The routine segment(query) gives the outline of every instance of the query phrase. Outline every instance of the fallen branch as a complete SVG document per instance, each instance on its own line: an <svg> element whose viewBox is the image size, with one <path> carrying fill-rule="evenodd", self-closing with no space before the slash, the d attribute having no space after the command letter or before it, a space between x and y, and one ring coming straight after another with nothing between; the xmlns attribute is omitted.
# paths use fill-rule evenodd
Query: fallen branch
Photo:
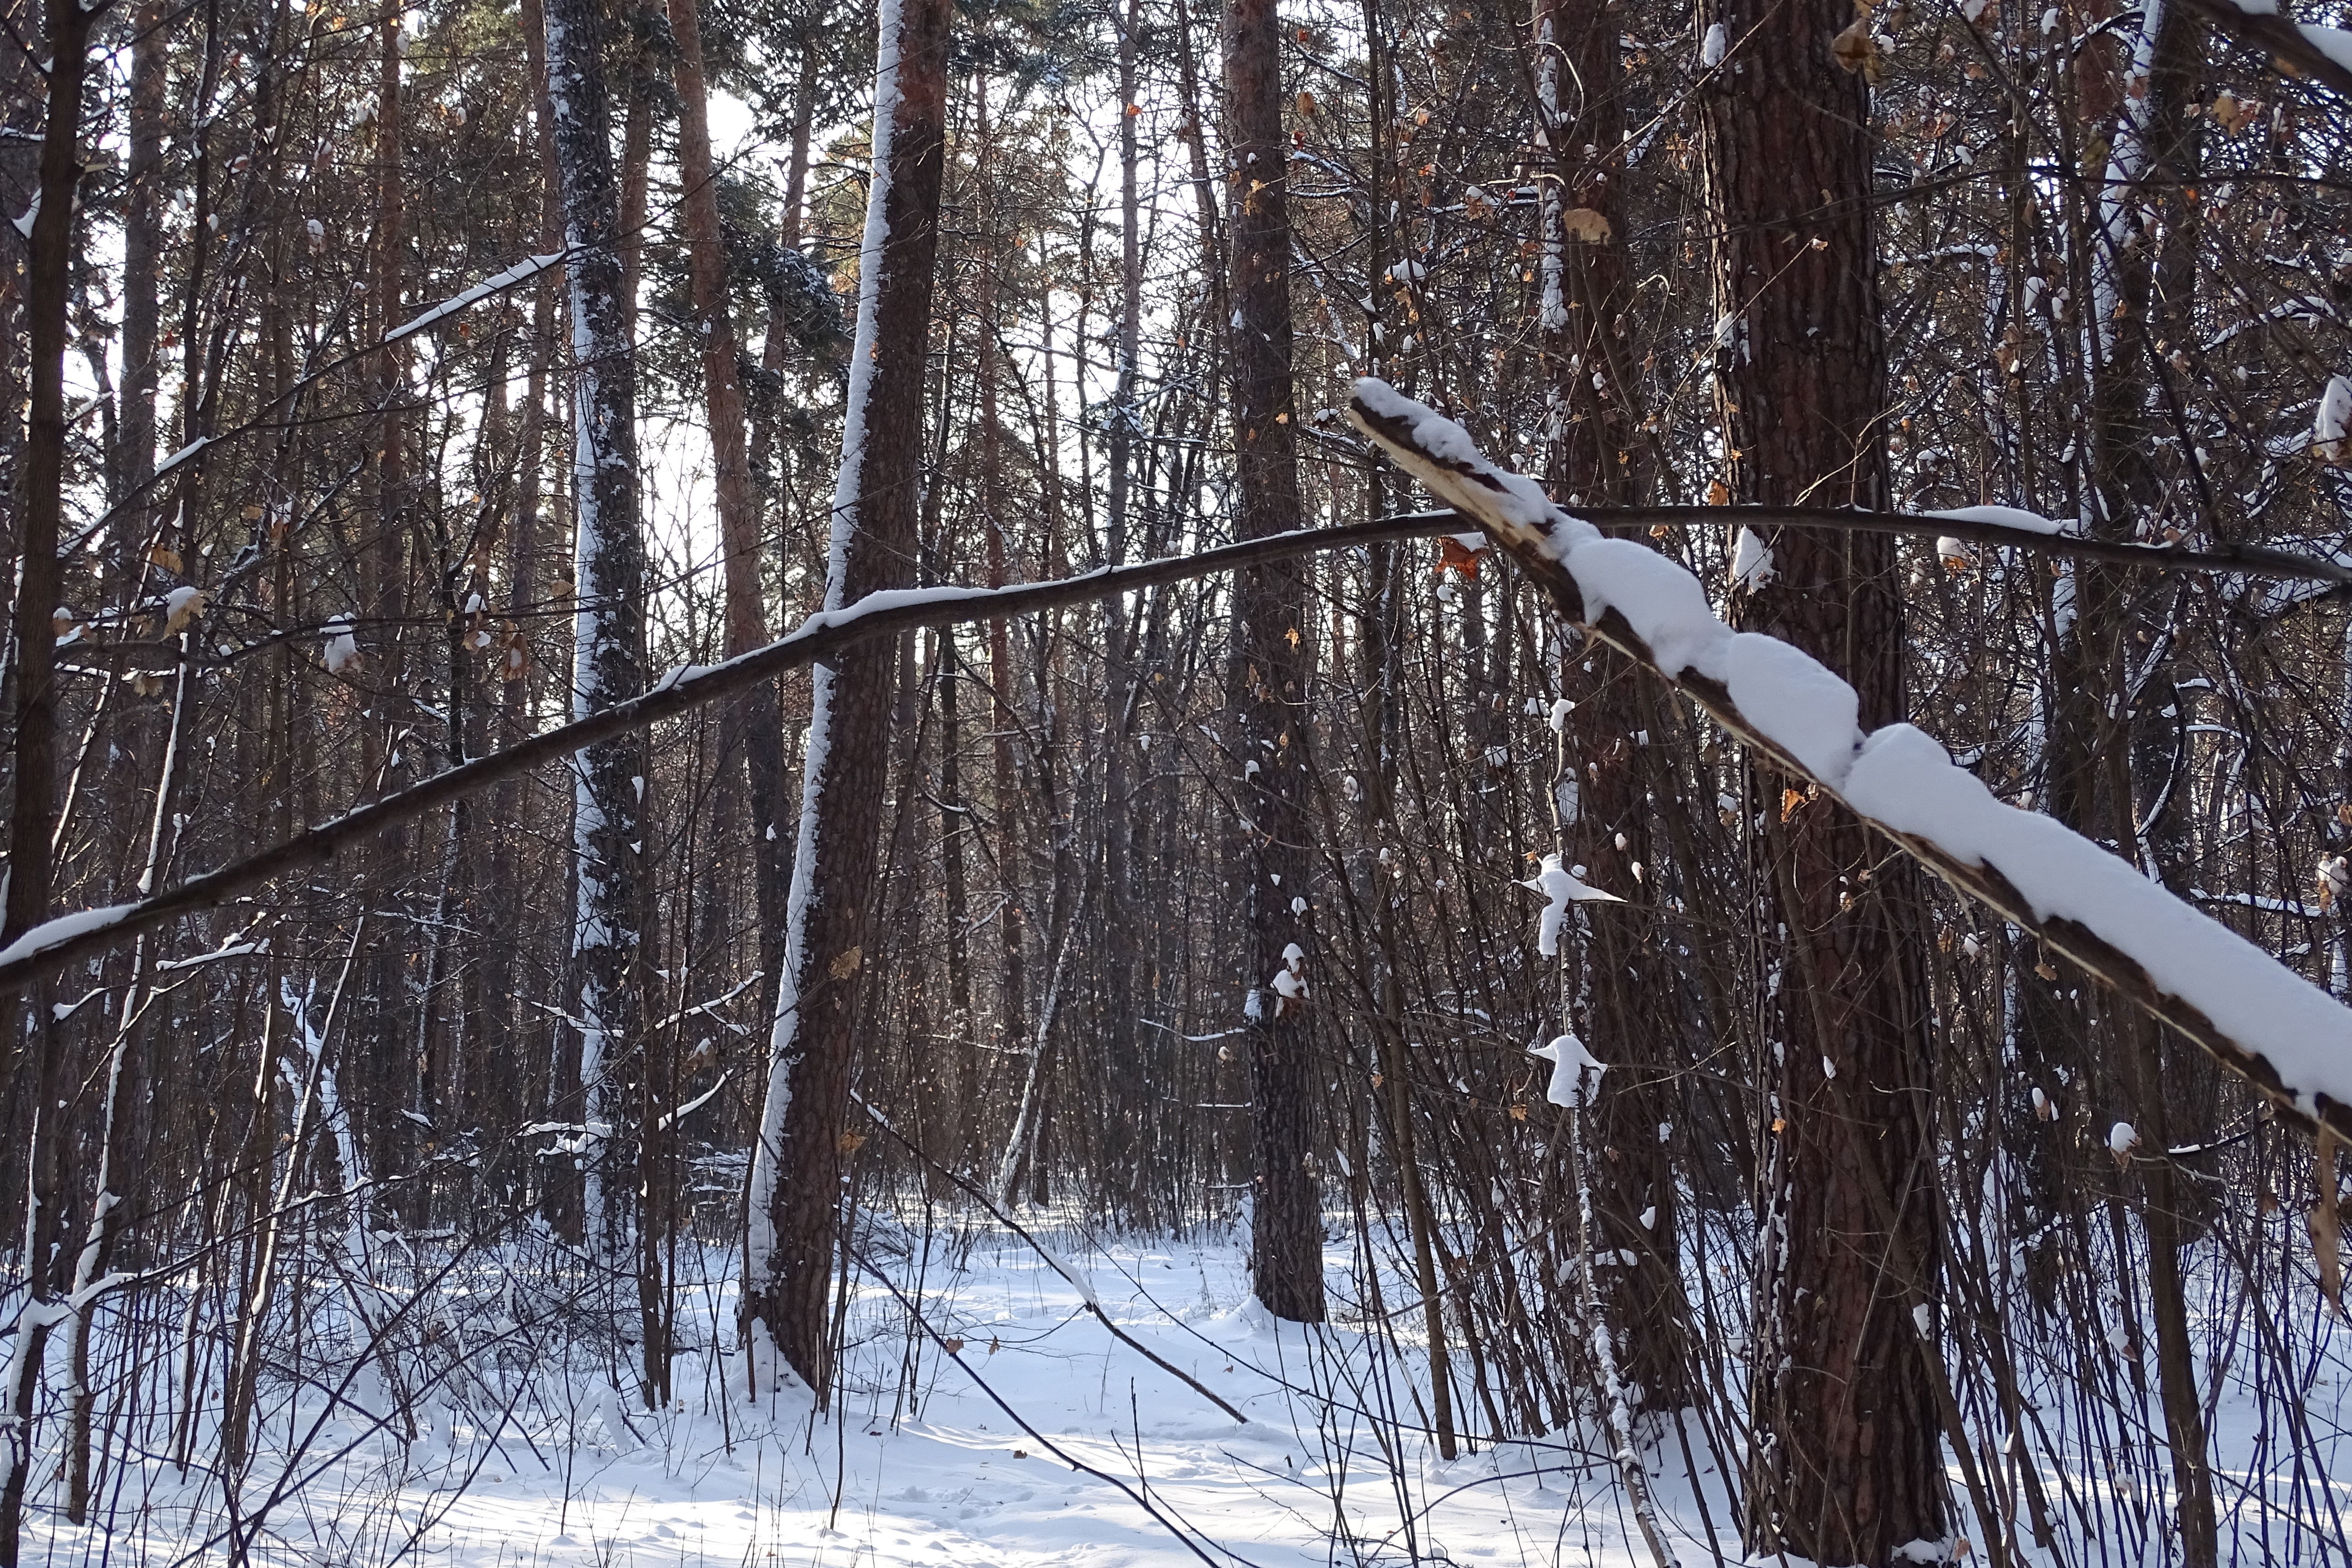
<svg viewBox="0 0 2352 1568"><path fill-rule="evenodd" d="M2315 79L2339 93L2352 98L2352 68L2338 51L2352 47L2352 39L2341 29L2298 24L2281 13L2277 0L2183 0L2188 9L2242 45L2268 53L2282 75Z"/></svg>
<svg viewBox="0 0 2352 1568"><path fill-rule="evenodd" d="M1532 481L1488 464L1463 428L1373 379L1358 382L1349 416L1430 491L1465 512L1545 590L1560 614L1675 686L1741 743L1843 802L1868 825L1971 898L2192 1041L2264 1094L2284 1120L2352 1139L2352 1011L2265 952L2055 820L2005 805L1924 732L1906 723L1863 733L1853 689L1810 656L1772 637L1735 632L1714 616L1698 581L1664 555L1559 510Z"/></svg>
<svg viewBox="0 0 2352 1568"><path fill-rule="evenodd" d="M521 773L547 765L587 747L728 698L785 671L825 659L866 638L1035 613L1315 552L1461 531L1481 525L1474 508L1395 515L1355 525L1303 530L1174 557L1046 582L995 589L950 587L888 592L814 618L785 637L718 665L672 672L646 694L460 765L275 846L137 902L65 914L26 933L0 954L0 994L197 910L212 908ZM2352 566L2259 545L2201 551L2094 540L2045 531L2044 519L2020 525L1978 516L1848 511L1805 508L1655 507L1600 509L1582 515L1607 527L1780 524L1944 536L2160 570L2189 570L2320 581L2352 588Z"/></svg>
<svg viewBox="0 0 2352 1568"><path fill-rule="evenodd" d="M920 627L940 627L1095 602L1109 596L1329 549L1425 536L1443 530L1422 520L1381 520L1344 528L1303 530L1177 557L1003 589L941 587L878 593L838 611L821 614L777 641L716 665L670 671L647 693L462 764L250 856L135 902L68 913L35 927L0 952L0 994L191 913L213 908L291 872L331 859L344 850L515 775L559 762L583 749L733 696L790 669L834 658L858 642Z"/></svg>

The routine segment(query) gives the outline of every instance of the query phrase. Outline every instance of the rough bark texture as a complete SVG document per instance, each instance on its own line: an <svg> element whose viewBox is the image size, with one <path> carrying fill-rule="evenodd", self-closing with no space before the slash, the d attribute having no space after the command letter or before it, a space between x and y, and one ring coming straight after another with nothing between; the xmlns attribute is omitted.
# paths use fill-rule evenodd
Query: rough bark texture
<svg viewBox="0 0 2352 1568"><path fill-rule="evenodd" d="M1318 1322L1325 1316L1318 1183L1313 1166L1309 1047L1313 944L1304 787L1307 731L1304 704L1313 675L1306 573L1287 564L1243 571L1234 586L1233 664L1227 681L1231 749L1243 815L1246 973L1257 1168L1253 1188L1252 1262L1256 1296L1278 1318ZM1293 328L1289 291L1291 231L1286 203L1287 140L1283 127L1276 9L1273 0L1234 0L1225 16L1223 35L1230 192L1232 332L1238 495L1235 537L1253 538L1297 528L1301 521L1293 405ZM1308 994L1285 997L1273 985L1293 944L1306 953Z"/></svg>
<svg viewBox="0 0 2352 1568"><path fill-rule="evenodd" d="M1794 1552L1823 1563L1885 1564L1904 1543L1945 1533L1938 1415L1912 1305L1933 1299L1928 1050L1915 885L1844 808L1827 799L1781 795L1778 778L1758 773L1750 805L1765 824L1760 861L1777 896L1780 939L1765 949L1776 982L1760 1195L1768 1229L1757 1291L1753 1444L1746 1527L1751 1551ZM1832 40L1854 20L1848 0L1736 0L1702 5L1698 26L1722 22L1733 47L1701 96L1720 316L1717 383L1734 498L1746 502L1879 506L1886 492L1882 430L1885 360L1874 291L1868 88L1832 59ZM1776 575L1743 598L1742 622L1811 652L1856 688L1865 729L1903 718L1901 605L1893 539L1780 529L1769 535Z"/></svg>
<svg viewBox="0 0 2352 1568"><path fill-rule="evenodd" d="M646 555L638 516L633 352L626 331L608 104L601 66L601 9L593 0L555 0L546 8L549 95L554 108L554 143L567 244L573 253L567 272L574 354L574 480L575 500L573 717L583 719L644 690ZM574 1026L579 1038L580 1117L592 1171L582 1213L564 1216L584 1237L598 1207L597 1125L609 1118L603 1080L618 1050L635 1041L641 1002L643 791L647 770L644 737L633 735L585 748L573 758L577 905L573 940Z"/></svg>
<svg viewBox="0 0 2352 1568"><path fill-rule="evenodd" d="M1643 499L1646 467L1617 329L1633 299L1622 241L1622 207L1608 173L1624 133L1618 16L1598 0L1539 0L1536 12L1538 89L1553 182L1546 190L1544 345L1551 399L1550 487L1568 504L1633 504ZM1591 1154L1584 1165L1600 1255L1632 1253L1635 1266L1596 1270L1594 1286L1632 1406L1670 1411L1687 1404L1685 1324L1671 1149L1659 1131L1673 1117L1674 1037L1644 1002L1663 990L1642 981L1661 962L1640 904L1585 906L1571 1025L1608 1066L1582 1129ZM1635 663L1615 649L1587 640L1568 650L1561 689L1574 702L1555 798L1570 858L1598 886L1638 900L1634 865L1653 866L1644 752L1633 737L1652 728L1654 696ZM1563 214L1580 208L1601 215L1610 234L1598 243L1570 235Z"/></svg>
<svg viewBox="0 0 2352 1568"><path fill-rule="evenodd" d="M760 499L750 465L740 348L729 301L729 271L708 124L708 97L697 0L669 0L668 16L675 40L674 72L679 102L678 143L690 296L700 342L708 421L713 447L715 496L721 536L725 605L723 652L733 658L768 640L761 586ZM782 823L782 724L776 689L761 684L725 713L720 753L730 760L740 739L745 761L741 782L749 806L749 830L764 972L772 974L780 955L772 938L781 931L783 916L783 845L789 841ZM713 809L731 821L735 775L722 773L720 804Z"/></svg>
<svg viewBox="0 0 2352 1568"><path fill-rule="evenodd" d="M803 1381L822 1392L829 1386L828 1306L836 1233L844 1127L860 998L878 892L875 872L890 772L889 731L896 663L890 645L876 641L818 671L766 1117L752 1172L745 1309ZM843 482L834 521L836 558L827 602L844 605L914 581L923 429L921 416L944 150L949 6L944 0L906 0L884 10L884 53L897 61L878 253L865 258L879 277L866 281L860 346L871 361L854 369Z"/></svg>
<svg viewBox="0 0 2352 1568"><path fill-rule="evenodd" d="M29 433L19 523L14 668L9 671L15 755L6 904L0 942L11 941L45 918L53 879L52 836L57 812L55 656L66 421L64 373L75 201L80 173L80 128L89 33L97 16L75 0L48 0L45 20L50 57L47 106L38 174L38 209L30 226L25 295L29 355ZM63 1063L47 985L28 994L19 1083L32 1100L31 1205L26 1226L27 1308L18 1318L15 1386L0 1391L6 1403L0 1433L0 1566L16 1568L26 1486L32 1467L32 1427L43 1351L56 1318L47 1304L61 1281L49 1248L63 1236L64 1130L53 1124L47 1109L58 1103Z"/></svg>

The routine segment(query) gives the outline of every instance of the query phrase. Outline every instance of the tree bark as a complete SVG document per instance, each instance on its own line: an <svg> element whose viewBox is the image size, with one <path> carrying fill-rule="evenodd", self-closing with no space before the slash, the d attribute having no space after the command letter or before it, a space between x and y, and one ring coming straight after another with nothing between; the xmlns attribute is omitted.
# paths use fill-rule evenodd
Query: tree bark
<svg viewBox="0 0 2352 1568"><path fill-rule="evenodd" d="M1633 1256L1635 1265L1598 1270L1591 1289L1610 1330L1628 1403L1634 1410L1675 1411L1689 1402L1685 1309L1677 1236L1673 1151L1660 1130L1675 1119L1676 1062L1671 1022L1647 1011L1643 1000L1665 993L1654 933L1644 931L1635 866L1654 867L1644 752L1631 738L1654 727L1654 695L1636 664L1615 649L1589 639L1568 648L1560 689L1573 700L1554 799L1569 859L1593 884L1636 900L1633 905L1583 905L1572 1024L1608 1068L1578 1131L1592 1143L1582 1164L1601 1255ZM1536 21L1539 136L1549 159L1541 279L1551 487L1570 506L1636 504L1646 489L1634 390L1619 353L1618 327L1633 302L1623 241L1623 215L1611 174L1625 135L1617 15L1598 0L1538 0ZM1607 233L1570 232L1564 215L1576 208L1601 216Z"/></svg>
<svg viewBox="0 0 2352 1568"><path fill-rule="evenodd" d="M50 63L37 190L26 254L25 301L29 353L29 425L17 549L14 666L9 672L15 749L7 885L0 942L11 942L44 920L52 893L57 795L56 630L67 426L64 369L89 37L102 8L86 8L80 0L47 0L45 20ZM28 994L21 1037L28 1061L19 1083L32 1093L29 1207L25 1232L26 1300L17 1315L10 1385L0 1394L0 1568L16 1568L26 1490L32 1462L32 1425L45 1346L59 1313L51 1300L60 1282L66 1129L55 1118L64 1063L46 984Z"/></svg>
<svg viewBox="0 0 2352 1568"><path fill-rule="evenodd" d="M759 498L748 458L740 356L730 300L730 279L708 124L708 99L697 0L667 0L676 48L674 67L679 102L679 152L690 297L700 342L708 420L713 447L715 495L721 538L724 592L724 652L731 658L768 640L761 579L761 521ZM780 784L783 772L781 710L774 687L763 684L725 711L721 725L722 792L732 795L734 741L740 740L763 973L776 973L783 907ZM715 819L733 816L714 805Z"/></svg>
<svg viewBox="0 0 2352 1568"><path fill-rule="evenodd" d="M627 335L608 102L601 66L602 10L593 0L555 0L546 8L549 94L553 109L555 153L570 259L567 279L574 346L574 643L572 713L580 720L635 696L644 689L646 556L638 513L633 349ZM577 870L572 1026L578 1037L583 1152L589 1166L579 1210L565 1216L572 1235L596 1244L604 1240L602 1142L619 1098L603 1092L614 1052L635 1041L642 1002L644 794L648 768L644 737L633 734L586 748L575 755L572 845Z"/></svg>
<svg viewBox="0 0 2352 1568"><path fill-rule="evenodd" d="M821 1398L831 1381L826 1309L835 1245L844 1127L863 977L879 891L873 884L890 764L888 744L895 659L887 644L869 644L814 671L810 734L765 1104L750 1175L744 1309L751 1336L764 1340ZM946 125L948 0L884 0L879 33L873 175L860 258L859 314L831 532L824 604L829 610L911 582L916 556L926 374Z"/></svg>
<svg viewBox="0 0 2352 1568"><path fill-rule="evenodd" d="M1760 870L1784 936L1767 1056L1762 1205L1769 1241L1759 1264L1747 1532L1751 1552L1790 1552L1824 1563L1885 1564L1905 1542L1942 1537L1946 1516L1938 1412L1912 1305L1933 1300L1935 1258L1927 1020L1916 879L1887 865L1865 828L1833 800L1782 794L1759 773L1749 803L1765 822ZM1886 494L1883 434L1885 353L1877 309L1868 87L1832 58L1832 41L1854 21L1846 0L1707 0L1697 26L1723 25L1731 50L1703 92L1704 148L1719 315L1717 384L1733 496L1745 502L1879 506ZM1780 528L1768 535L1775 574L1745 595L1740 621L1811 653L1856 689L1865 729L1903 718L1901 589L1893 539ZM1888 1199L1900 1233L1889 1235L1877 1215Z"/></svg>
<svg viewBox="0 0 2352 1568"><path fill-rule="evenodd" d="M1284 994L1276 979L1307 968L1314 948L1304 782L1309 748L1307 694L1314 677L1306 574L1288 564L1243 571L1235 582L1227 700L1244 838L1244 944L1256 1146L1251 1252L1255 1295L1276 1316L1303 1322L1323 1321L1322 1225L1313 1153L1307 991ZM1293 327L1289 289L1291 232L1286 202L1287 141L1283 125L1276 7L1273 0L1231 0L1223 32L1230 193L1232 333L1239 504L1235 537L1245 540L1294 529L1301 524L1293 404Z"/></svg>

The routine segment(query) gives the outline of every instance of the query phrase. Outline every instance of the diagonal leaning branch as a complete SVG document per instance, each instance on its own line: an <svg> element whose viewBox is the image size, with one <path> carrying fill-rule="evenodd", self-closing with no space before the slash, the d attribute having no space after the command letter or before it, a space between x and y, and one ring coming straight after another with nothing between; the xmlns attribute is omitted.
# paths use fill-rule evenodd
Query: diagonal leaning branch
<svg viewBox="0 0 2352 1568"><path fill-rule="evenodd" d="M829 658L863 639L1096 602L1107 595L1171 584L1317 550L1426 536L1441 530L1422 518L1302 531L1147 563L1042 583L998 589L943 587L879 593L838 611L821 614L777 641L717 665L673 671L647 693L583 720L551 729L447 771L269 847L135 902L69 914L34 928L0 954L0 994L195 911L218 906L292 872L330 860L342 850L460 800L502 779L563 762L581 749L686 713L706 703L724 700L785 671Z"/></svg>
<svg viewBox="0 0 2352 1568"><path fill-rule="evenodd" d="M2352 1010L2099 847L2048 818L2005 805L1918 730L1899 723L1864 736L1855 725L1853 689L1805 654L1760 634L1737 634L1715 617L1696 580L1669 559L1628 540L1612 540L1555 507L1532 482L1486 463L1460 426L1370 379L1358 383L1349 417L1433 494L1467 514L1545 590L1560 614L1674 684L1736 739L1841 799L1864 822L1978 903L2071 960L2095 979L2190 1039L2266 1096L2281 1116L2305 1129L2352 1138Z"/></svg>
<svg viewBox="0 0 2352 1568"><path fill-rule="evenodd" d="M0 994L197 910L213 908L511 776L559 763L583 748L730 697L784 671L823 660L865 637L1034 613L1307 553L1459 531L1476 523L1475 508L1397 515L1349 526L1307 529L1171 558L1042 583L992 589L940 588L881 595L811 621L783 638L719 665L674 675L644 696L481 757L276 845L134 903L68 914L33 930L0 954ZM2232 573L2352 585L2352 567L2319 558L2256 547L2208 551L2087 540L1978 519L1801 509L1671 507L1598 510L1589 515L1614 525L1783 524L1951 535L1969 542L2101 559L2149 569Z"/></svg>

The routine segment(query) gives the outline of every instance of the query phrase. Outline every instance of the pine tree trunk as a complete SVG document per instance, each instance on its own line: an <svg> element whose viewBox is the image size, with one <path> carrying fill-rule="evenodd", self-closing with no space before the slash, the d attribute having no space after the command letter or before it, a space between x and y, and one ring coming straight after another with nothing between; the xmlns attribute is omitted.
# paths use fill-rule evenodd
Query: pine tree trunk
<svg viewBox="0 0 2352 1568"><path fill-rule="evenodd" d="M15 752L7 891L0 942L12 942L46 918L52 892L52 839L57 810L55 647L67 436L64 366L89 31L100 15L75 0L47 0L48 95L38 174L38 204L27 238L25 298L29 354L29 426L18 537L14 662L8 675ZM45 1345L58 1314L52 1300L60 1280L51 1260L64 1218L66 1130L54 1117L65 1066L48 984L31 986L22 1001L29 1014L20 1034L27 1061L18 1081L32 1094L30 1213L25 1228L26 1298L16 1317L11 1385L0 1394L0 1568L16 1568L32 1457L32 1426Z"/></svg>
<svg viewBox="0 0 2352 1568"><path fill-rule="evenodd" d="M836 1239L844 1124L867 947L878 927L876 864L889 781L889 731L896 658L888 643L870 643L814 671L811 725L766 1100L750 1178L744 1308L753 1337L763 1335L792 1371L822 1396L831 1384L826 1308ZM945 0L885 0L880 21L873 180L860 259L859 315L832 526L824 604L832 609L911 582L916 551L930 308L944 155L949 6Z"/></svg>
<svg viewBox="0 0 2352 1568"><path fill-rule="evenodd" d="M1242 570L1234 588L1234 648L1227 686L1232 764L1238 773L1244 847L1244 939L1255 1142L1252 1262L1256 1297L1279 1318L1318 1322L1325 1317L1319 1185L1314 1167L1308 1016L1311 994L1282 994L1276 979L1302 970L1311 989L1314 946L1305 789L1310 732L1307 701L1314 674L1304 569L1286 563ZM1276 5L1270 0L1231 0L1223 33L1230 190L1232 335L1236 416L1237 538L1261 537L1301 527L1293 403L1289 220Z"/></svg>
<svg viewBox="0 0 2352 1568"><path fill-rule="evenodd" d="M768 640L761 579L761 521L759 498L749 462L739 345L730 303L729 273L708 124L707 91L697 0L669 0L669 17L676 42L675 76L679 100L679 158L690 296L700 342L708 419L713 446L715 494L721 537L725 606L724 652L733 658ZM726 772L717 786L724 797L733 796L735 741L740 741L763 972L773 974L781 956L772 939L782 931L783 901L780 784L783 772L781 711L774 685L763 683L723 715L719 751ZM733 811L713 805L714 819L732 818Z"/></svg>
<svg viewBox="0 0 2352 1568"><path fill-rule="evenodd" d="M159 335L164 180L163 138L166 32L162 0L143 0L134 11L132 59L129 110L129 154L124 205L121 415L116 474L120 492L126 497L148 483L154 469L159 380ZM131 593L136 577L138 544L144 533L142 508L112 531L108 553L116 595Z"/></svg>
<svg viewBox="0 0 2352 1568"><path fill-rule="evenodd" d="M1769 1242L1759 1263L1747 1531L1751 1551L1794 1552L1823 1563L1885 1564L1904 1543L1945 1534L1939 1415L1914 1308L1936 1296L1927 1027L1917 886L1835 802L1789 795L1759 776L1767 866L1785 939L1769 1053L1764 1204ZM1701 7L1699 26L1724 25L1732 52L1703 92L1704 144L1722 333L1716 369L1735 498L1747 502L1871 507L1886 504L1881 421L1885 368L1875 289L1869 100L1864 81L1832 60L1832 41L1854 20L1848 0L1717 0ZM1742 620L1813 654L1857 689L1865 729L1903 718L1901 588L1892 537L1780 530L1769 538L1776 575L1744 597Z"/></svg>

